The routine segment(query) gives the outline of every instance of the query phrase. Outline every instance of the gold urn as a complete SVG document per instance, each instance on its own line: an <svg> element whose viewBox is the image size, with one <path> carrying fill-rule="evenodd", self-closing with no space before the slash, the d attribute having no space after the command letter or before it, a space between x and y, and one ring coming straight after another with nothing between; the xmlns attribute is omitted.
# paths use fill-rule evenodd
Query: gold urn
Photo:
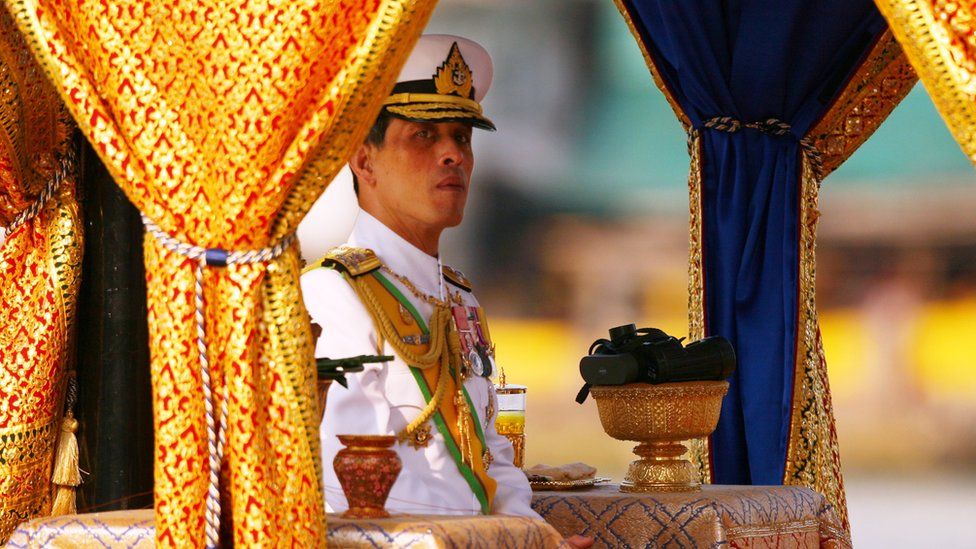
<svg viewBox="0 0 976 549"><path fill-rule="evenodd" d="M633 451L640 458L631 463L626 477L620 487L622 492L689 491L700 490L700 479L697 469L682 455L687 451L682 441L709 436L717 426L723 397L729 386L727 381L697 381L657 384L630 384L618 386L592 386L591 393L596 401L602 425L607 434L616 439L640 442Z"/></svg>

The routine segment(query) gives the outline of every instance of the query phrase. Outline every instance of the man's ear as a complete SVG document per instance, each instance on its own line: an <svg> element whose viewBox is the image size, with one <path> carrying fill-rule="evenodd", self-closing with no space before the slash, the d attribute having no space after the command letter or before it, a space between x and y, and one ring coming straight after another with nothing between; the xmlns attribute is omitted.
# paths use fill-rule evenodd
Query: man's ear
<svg viewBox="0 0 976 549"><path fill-rule="evenodd" d="M372 160L372 147L368 144L363 144L358 148L349 161L350 168L360 183L370 185L374 184L375 178L373 173Z"/></svg>

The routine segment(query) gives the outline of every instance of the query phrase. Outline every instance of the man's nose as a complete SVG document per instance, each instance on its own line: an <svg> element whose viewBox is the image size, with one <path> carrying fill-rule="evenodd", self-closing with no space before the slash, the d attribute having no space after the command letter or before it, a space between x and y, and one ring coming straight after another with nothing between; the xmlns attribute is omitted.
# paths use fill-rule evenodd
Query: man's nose
<svg viewBox="0 0 976 549"><path fill-rule="evenodd" d="M447 139L442 142L439 160L442 165L449 166L457 166L461 164L465 161L465 155L464 151L459 143L452 139Z"/></svg>

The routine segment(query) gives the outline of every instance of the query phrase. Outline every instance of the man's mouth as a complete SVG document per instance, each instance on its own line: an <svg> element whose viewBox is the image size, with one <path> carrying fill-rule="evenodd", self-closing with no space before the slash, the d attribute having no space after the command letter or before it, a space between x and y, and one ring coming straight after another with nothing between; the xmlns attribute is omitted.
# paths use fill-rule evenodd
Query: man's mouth
<svg viewBox="0 0 976 549"><path fill-rule="evenodd" d="M455 175L451 175L444 178L438 182L437 187L438 189L458 191L462 191L466 190L466 187L459 176Z"/></svg>

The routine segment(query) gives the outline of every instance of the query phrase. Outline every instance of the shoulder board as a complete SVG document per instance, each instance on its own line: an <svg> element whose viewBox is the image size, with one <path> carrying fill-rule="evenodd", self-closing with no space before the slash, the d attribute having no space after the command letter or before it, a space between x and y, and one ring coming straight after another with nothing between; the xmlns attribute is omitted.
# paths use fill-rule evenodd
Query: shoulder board
<svg viewBox="0 0 976 549"><path fill-rule="evenodd" d="M460 271L448 266L443 266L442 270L445 280L467 292L472 292L472 284Z"/></svg>
<svg viewBox="0 0 976 549"><path fill-rule="evenodd" d="M365 248L357 248L344 245L331 249L321 261L320 265L324 267L335 267L353 277L361 276L381 267L382 264L380 260L372 250Z"/></svg>

